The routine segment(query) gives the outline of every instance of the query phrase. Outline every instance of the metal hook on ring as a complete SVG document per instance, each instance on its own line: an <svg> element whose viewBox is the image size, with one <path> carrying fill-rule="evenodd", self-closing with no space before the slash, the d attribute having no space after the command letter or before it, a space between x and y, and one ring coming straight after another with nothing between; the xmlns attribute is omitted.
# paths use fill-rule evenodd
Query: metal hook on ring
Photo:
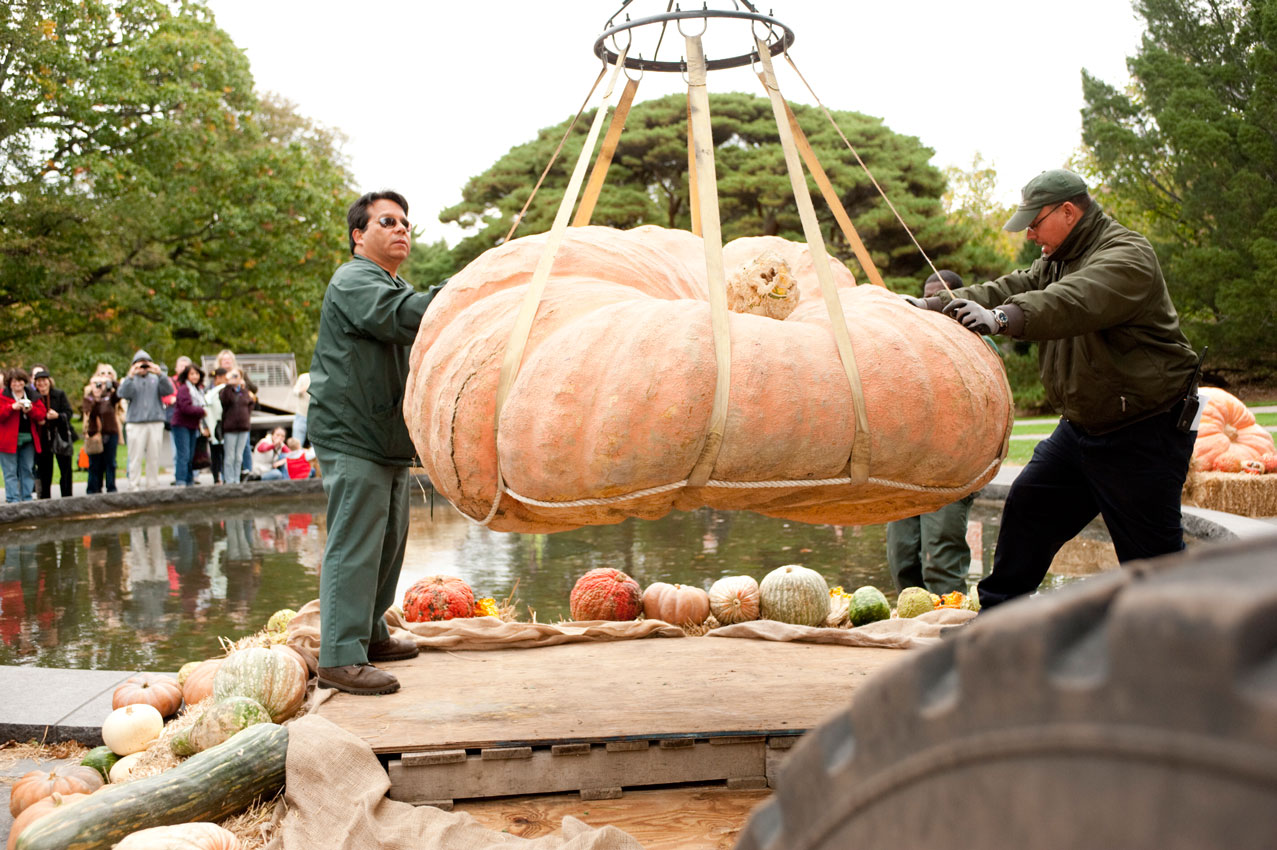
<svg viewBox="0 0 1277 850"><path fill-rule="evenodd" d="M688 72L688 65L685 57L680 56L680 67L679 72L681 77L686 84L690 86L692 84Z"/></svg>
<svg viewBox="0 0 1277 850"><path fill-rule="evenodd" d="M643 78L645 71L641 65L638 66L639 73L638 77L630 77L629 70L628 58L627 62L622 69L627 79L638 83ZM641 52L638 55L639 62L641 63L643 59Z"/></svg>
<svg viewBox="0 0 1277 850"><path fill-rule="evenodd" d="M617 34L613 33L611 36L612 44L618 57L623 51L617 38ZM626 29L627 41L624 50L628 50L632 44L632 29Z"/></svg>
<svg viewBox="0 0 1277 850"><path fill-rule="evenodd" d="M708 26L708 17L701 17L702 23L702 32L694 35L684 32L683 27L683 18L678 19L677 26L679 33L686 38L699 37L703 36L707 30Z"/></svg>

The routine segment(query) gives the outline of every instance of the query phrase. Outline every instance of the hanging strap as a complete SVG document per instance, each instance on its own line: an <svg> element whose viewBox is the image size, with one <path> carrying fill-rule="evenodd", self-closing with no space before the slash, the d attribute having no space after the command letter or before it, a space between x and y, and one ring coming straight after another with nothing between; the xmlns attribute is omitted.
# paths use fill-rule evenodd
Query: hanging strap
<svg viewBox="0 0 1277 850"><path fill-rule="evenodd" d="M799 152L810 173L815 181L868 279L872 284L887 288L868 250L860 237L843 204L800 126L792 109L786 101L785 106L789 124ZM760 80L766 88L766 80L759 74Z"/></svg>
<svg viewBox="0 0 1277 850"><path fill-rule="evenodd" d="M638 87L638 79L627 78L627 83L613 115L608 131L592 170L574 220L571 226L578 227L588 225L605 181L607 173L616 150Z"/></svg>
<svg viewBox="0 0 1277 850"><path fill-rule="evenodd" d="M767 45L755 35L756 46L764 68L764 81L773 109L792 187L809 250L829 315L836 346L851 389L856 425L849 465L849 474L853 484L861 484L869 479L870 445L866 406L859 374L845 319L834 282L823 238L799 159L784 100L779 91Z"/></svg>
<svg viewBox="0 0 1277 850"><path fill-rule="evenodd" d="M689 89L687 105L687 138L689 185L689 200L691 224L691 230L694 235L701 236L700 205L696 164L696 159L692 113L691 93Z"/></svg>
<svg viewBox="0 0 1277 850"><path fill-rule="evenodd" d="M694 147L695 184L700 205L700 218L706 262L708 289L717 370L715 390L708 429L701 453L688 477L688 487L701 487L708 481L720 450L726 425L730 383L730 342L726 288L714 155L707 85L707 70L701 38L697 36L686 36L689 87L688 92Z"/></svg>
<svg viewBox="0 0 1277 850"><path fill-rule="evenodd" d="M628 47L621 51L577 161L516 319L506 348L497 386L494 420L494 441L498 432L500 418L507 396L518 372L533 322L558 250L583 183L586 167L597 142L616 80L625 62ZM497 452L496 477L496 493L492 508L482 524L487 525L496 514L505 485L500 466L500 456Z"/></svg>

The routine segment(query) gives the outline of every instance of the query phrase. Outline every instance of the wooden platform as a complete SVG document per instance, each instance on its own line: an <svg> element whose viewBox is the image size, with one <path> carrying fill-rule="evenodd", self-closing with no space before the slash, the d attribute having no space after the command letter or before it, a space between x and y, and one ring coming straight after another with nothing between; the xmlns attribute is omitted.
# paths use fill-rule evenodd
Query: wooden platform
<svg viewBox="0 0 1277 850"><path fill-rule="evenodd" d="M379 754L390 754L391 797L416 803L450 804L455 799L577 791L590 800L620 796L622 788L686 782L726 781L731 788L764 789L780 758L796 737L845 704L870 674L908 655L905 651L717 638L684 638L572 644L534 649L471 652L425 651L417 659L385 665L403 684L398 693L374 698L337 694L321 706L318 713L366 740Z"/></svg>

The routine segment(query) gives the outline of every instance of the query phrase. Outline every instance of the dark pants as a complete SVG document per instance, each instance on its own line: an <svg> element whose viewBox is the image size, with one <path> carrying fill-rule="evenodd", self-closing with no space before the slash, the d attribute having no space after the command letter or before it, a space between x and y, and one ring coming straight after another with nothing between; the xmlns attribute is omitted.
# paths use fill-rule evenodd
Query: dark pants
<svg viewBox="0 0 1277 850"><path fill-rule="evenodd" d="M966 538L969 513L975 497L973 494L932 512L887 523L887 550L888 562L897 590L917 586L939 595L955 591L967 592L967 575L970 567L971 553Z"/></svg>
<svg viewBox="0 0 1277 850"><path fill-rule="evenodd" d="M327 538L320 573L321 635L319 667L332 667L366 663L368 643L384 640L390 636L382 615L395 601L396 588L406 548L410 490L409 468L386 466L365 459L315 447L323 475L323 487L327 497Z"/></svg>
<svg viewBox="0 0 1277 850"><path fill-rule="evenodd" d="M195 429L173 425L170 431L174 452L175 483L180 486L190 486L193 482L193 472L191 464L195 442L199 432Z"/></svg>
<svg viewBox="0 0 1277 850"><path fill-rule="evenodd" d="M85 491L89 494L102 493L104 481L107 493L116 492L115 476L116 472L116 454L119 442L119 434L102 433L104 452L94 455L89 455L88 485Z"/></svg>
<svg viewBox="0 0 1277 850"><path fill-rule="evenodd" d="M991 574L978 584L982 610L1034 591L1045 576L1056 553L1098 514L1103 517L1121 562L1167 554L1184 548L1181 514L1181 495L1196 433L1177 430L1178 408L1169 413L1161 414L1103 435L1089 435L1063 418L1051 436L1037 445L1031 460L1012 484L1005 504Z"/></svg>
<svg viewBox="0 0 1277 850"><path fill-rule="evenodd" d="M37 479L39 483L39 498L44 499L51 498L51 489L55 457L59 475L60 493L63 498L71 497L72 493L72 459L70 455L56 455L52 450L47 450L36 455Z"/></svg>
<svg viewBox="0 0 1277 850"><path fill-rule="evenodd" d="M224 449L222 443L210 443L209 448L211 466L211 470L215 484L222 480L222 473L224 461Z"/></svg>

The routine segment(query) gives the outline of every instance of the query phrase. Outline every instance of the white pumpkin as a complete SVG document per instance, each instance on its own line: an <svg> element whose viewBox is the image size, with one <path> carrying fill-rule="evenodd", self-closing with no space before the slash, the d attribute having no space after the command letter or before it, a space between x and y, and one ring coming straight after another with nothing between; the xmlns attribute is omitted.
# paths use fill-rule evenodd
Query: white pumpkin
<svg viewBox="0 0 1277 850"><path fill-rule="evenodd" d="M137 766L145 752L138 752L121 758L113 765L109 772L109 779L112 784L129 782L133 779L132 774L133 769Z"/></svg>
<svg viewBox="0 0 1277 850"><path fill-rule="evenodd" d="M163 719L159 711L151 705L143 704L135 704L122 707L113 711L102 724L102 740L112 751L121 756L125 756L145 750L163 731Z"/></svg>
<svg viewBox="0 0 1277 850"><path fill-rule="evenodd" d="M724 626L758 619L760 611L759 585L752 577L745 575L723 577L714 582L708 592L711 614Z"/></svg>
<svg viewBox="0 0 1277 850"><path fill-rule="evenodd" d="M239 850L242 846L237 837L229 831L215 824L206 822L195 822L175 825L149 828L132 833L115 845L115 850L207 850L212 847L221 850Z"/></svg>

